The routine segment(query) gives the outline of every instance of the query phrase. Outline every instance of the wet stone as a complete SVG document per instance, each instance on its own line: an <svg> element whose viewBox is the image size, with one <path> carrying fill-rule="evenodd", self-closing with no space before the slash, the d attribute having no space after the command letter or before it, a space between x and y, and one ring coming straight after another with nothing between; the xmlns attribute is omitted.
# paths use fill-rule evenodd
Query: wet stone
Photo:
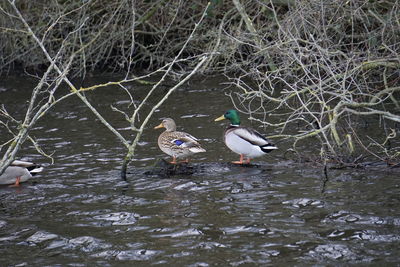
<svg viewBox="0 0 400 267"><path fill-rule="evenodd" d="M183 162L176 164L172 164L167 161L163 159L157 159L153 165L145 170L143 174L145 175L162 177L163 178L168 178L174 176L180 176L197 175L202 174L209 175L224 174L222 173L232 172L236 173L240 169L246 169L250 171L254 170L257 175L263 172L269 166L265 166L256 164L243 164L241 165L228 162L216 163L189 163Z"/></svg>
<svg viewBox="0 0 400 267"><path fill-rule="evenodd" d="M163 159L158 159L153 165L150 169L144 172L145 175L149 175L163 177L167 178L171 176L180 175L191 175L195 173L195 168L194 166L187 163L184 163L172 164Z"/></svg>

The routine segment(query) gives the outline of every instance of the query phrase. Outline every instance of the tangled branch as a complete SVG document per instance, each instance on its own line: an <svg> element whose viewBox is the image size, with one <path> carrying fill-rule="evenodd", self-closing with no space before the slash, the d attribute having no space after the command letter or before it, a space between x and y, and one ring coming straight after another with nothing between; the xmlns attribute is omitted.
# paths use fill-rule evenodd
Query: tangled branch
<svg viewBox="0 0 400 267"><path fill-rule="evenodd" d="M247 65L241 63L237 77L232 79L232 85L239 89L231 97L237 108L249 114L251 119L275 129L276 134L272 137L293 140L293 149L299 151L298 145L301 140L316 138L321 146L315 146L320 155L322 162L333 161L342 164L353 163L365 157L360 155L366 154L393 165L399 161L400 142L398 137L398 123L400 119L398 98L400 91L399 83L400 79L400 33L399 22L400 6L398 1L387 1L373 2L361 0L348 2L344 6L341 1L322 2L318 1L297 2L283 17L273 5L263 5L273 13L276 33L265 31L261 26L257 30L257 35L263 40L261 45L246 37L240 39L243 44L254 47L255 54L247 60ZM380 136L372 138L360 121L367 120L380 132ZM276 69L270 67L270 59L263 58L261 53L268 53L275 63ZM391 139L391 148L386 146Z"/></svg>

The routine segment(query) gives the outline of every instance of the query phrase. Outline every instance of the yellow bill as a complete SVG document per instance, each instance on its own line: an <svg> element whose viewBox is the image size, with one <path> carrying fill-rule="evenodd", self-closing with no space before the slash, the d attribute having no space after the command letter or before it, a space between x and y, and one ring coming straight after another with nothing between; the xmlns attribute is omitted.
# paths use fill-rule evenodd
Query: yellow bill
<svg viewBox="0 0 400 267"><path fill-rule="evenodd" d="M225 119L225 116L223 115L219 117L214 120L215 121L220 121Z"/></svg>
<svg viewBox="0 0 400 267"><path fill-rule="evenodd" d="M164 127L163 123L161 123L157 126L153 128L156 129L163 128Z"/></svg>

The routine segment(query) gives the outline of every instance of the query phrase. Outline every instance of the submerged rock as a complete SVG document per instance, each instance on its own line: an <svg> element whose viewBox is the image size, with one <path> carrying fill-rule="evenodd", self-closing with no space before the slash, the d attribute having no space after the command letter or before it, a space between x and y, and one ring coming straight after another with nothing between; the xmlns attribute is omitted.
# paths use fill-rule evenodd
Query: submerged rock
<svg viewBox="0 0 400 267"><path fill-rule="evenodd" d="M209 174L233 172L237 172L237 170L242 168L250 170L248 171L255 170L263 171L263 166L259 165L251 164L246 164L240 165L229 163L211 162L213 163L184 163L172 164L163 159L157 159L153 165L145 170L144 175L151 175L163 177L167 178L173 176L182 176L204 174Z"/></svg>
<svg viewBox="0 0 400 267"><path fill-rule="evenodd" d="M195 168L192 164L184 163L172 164L163 159L157 159L153 166L144 172L145 175L155 175L163 177L168 177L176 175L191 175L195 173Z"/></svg>

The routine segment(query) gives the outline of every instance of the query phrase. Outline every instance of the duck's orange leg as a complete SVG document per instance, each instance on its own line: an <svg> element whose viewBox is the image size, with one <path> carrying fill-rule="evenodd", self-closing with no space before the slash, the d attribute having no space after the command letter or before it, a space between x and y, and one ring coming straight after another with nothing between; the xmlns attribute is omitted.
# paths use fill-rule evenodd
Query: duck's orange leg
<svg viewBox="0 0 400 267"><path fill-rule="evenodd" d="M17 177L15 182L12 186L11 184L10 187L19 187L20 186L20 182L21 178L20 176L18 177Z"/></svg>
<svg viewBox="0 0 400 267"><path fill-rule="evenodd" d="M177 164L176 157L173 157L172 161L169 163L173 164Z"/></svg>
<svg viewBox="0 0 400 267"><path fill-rule="evenodd" d="M243 158L244 158L243 154L240 154L240 160L238 161L234 161L231 163L236 164L243 164Z"/></svg>

